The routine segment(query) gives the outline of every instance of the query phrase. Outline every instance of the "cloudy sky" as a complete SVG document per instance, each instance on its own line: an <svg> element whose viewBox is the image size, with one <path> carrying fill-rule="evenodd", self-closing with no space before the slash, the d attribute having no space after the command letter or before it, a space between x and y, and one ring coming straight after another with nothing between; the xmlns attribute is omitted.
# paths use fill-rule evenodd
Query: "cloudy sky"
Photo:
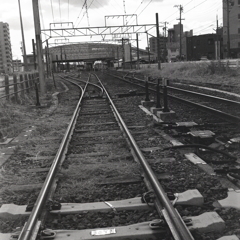
<svg viewBox="0 0 240 240"><path fill-rule="evenodd" d="M218 14L219 26L222 26L222 0L38 0L39 4L41 25L41 29L50 29L50 23L68 22L72 22L74 27L100 27L105 25L105 18L108 25L123 25L123 20L121 17L117 18L106 18L104 16L112 15L137 14L138 24L156 24L155 16L158 12L159 21L161 26L162 22L168 22L167 27L172 28L174 24L178 24L179 12L179 8L176 6L183 5L182 19L183 18L184 31L193 30L194 35L198 35L208 33L213 33L216 28L216 17ZM35 39L33 15L32 0L5 0L0 0L1 4L0 15L0 21L9 23L10 30L10 34L12 46L13 59L22 59L21 46L22 38L21 33L18 1L20 1L21 5L22 17L27 54L32 54L32 39ZM66 41L74 42L79 41L100 41L99 37L82 37L80 38L72 38ZM146 34L139 35L139 46L144 49L147 45ZM134 17L127 19L125 24L135 24L136 22ZM64 41L59 38L59 40L53 39L48 40L51 45L57 41ZM157 31L153 28L149 33L155 36ZM44 42L46 39L45 35L41 35ZM159 32L163 33L162 26ZM132 42L133 46L136 45L136 42Z"/></svg>

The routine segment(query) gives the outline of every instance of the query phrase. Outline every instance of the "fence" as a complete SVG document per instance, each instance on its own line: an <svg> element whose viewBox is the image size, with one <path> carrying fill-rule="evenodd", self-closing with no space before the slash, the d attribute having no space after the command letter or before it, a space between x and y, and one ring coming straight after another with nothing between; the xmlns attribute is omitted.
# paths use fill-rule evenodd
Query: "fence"
<svg viewBox="0 0 240 240"><path fill-rule="evenodd" d="M9 100L12 95L14 99L17 103L18 102L20 98L24 98L25 93L29 94L31 88L35 88L35 84L39 84L39 78L38 73L24 73L22 74L14 75L10 77L7 75L0 77L0 101L3 100Z"/></svg>

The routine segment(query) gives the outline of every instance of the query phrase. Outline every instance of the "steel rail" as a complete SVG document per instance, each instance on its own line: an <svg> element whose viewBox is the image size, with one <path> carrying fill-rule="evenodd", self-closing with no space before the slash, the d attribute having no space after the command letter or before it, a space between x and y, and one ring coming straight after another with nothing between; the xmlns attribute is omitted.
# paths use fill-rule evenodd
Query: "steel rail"
<svg viewBox="0 0 240 240"><path fill-rule="evenodd" d="M89 84L94 86L99 89L100 89L102 96L103 94L103 90L99 85L92 83L89 82ZM86 83L86 81L80 79L72 76L70 76L68 77L74 80L80 81L81 82Z"/></svg>
<svg viewBox="0 0 240 240"><path fill-rule="evenodd" d="M205 97L210 99L217 100L227 103L235 104L236 105L240 105L240 102L232 100L219 97L215 96L213 96L206 94L196 92L188 90L176 88L174 87L168 86L168 89L170 89L185 93L187 93L199 96Z"/></svg>
<svg viewBox="0 0 240 240"><path fill-rule="evenodd" d="M186 226L168 198L163 188L160 184L158 180L150 166L143 155L136 142L131 134L122 118L119 113L110 97L110 96L100 80L97 76L98 75L94 74L97 78L105 92L106 95L111 105L114 110L117 117L135 153L147 177L151 184L152 188L153 188L157 198L163 206L167 212L171 219L172 224L171 228L170 228L176 240L192 240L194 239Z"/></svg>
<svg viewBox="0 0 240 240"><path fill-rule="evenodd" d="M200 93L193 91L188 90L174 87L170 86L168 86L168 89L170 89L181 92L199 96L204 97L215 100L217 100L227 103L235 104L236 105L240 105L240 102L228 99L227 99L220 97L208 95L209 94ZM126 78L127 78L139 81L140 82L146 82L142 79L140 79L135 77L133 78L129 76L126 76ZM156 85L156 83L149 82L149 84Z"/></svg>
<svg viewBox="0 0 240 240"><path fill-rule="evenodd" d="M196 103L180 98L172 95L168 94L168 97L177 101L181 102L185 104L199 108L199 109L212 114L215 114L222 119L228 122L231 122L235 124L240 124L240 117L235 116L210 107ZM140 87L145 88L145 86L139 84L133 83L127 80L122 78L122 77L117 76L110 74L113 76L123 81L136 85ZM156 90L151 88L148 89L154 92L156 92ZM141 80L142 81L144 82L145 81ZM161 91L160 93L162 94ZM229 101L231 101L230 99Z"/></svg>
<svg viewBox="0 0 240 240"><path fill-rule="evenodd" d="M189 93L190 94L199 96L204 97L215 100L217 100L227 103L235 104L236 105L240 105L240 102L228 99L223 98L221 97L213 96L206 94L196 92L184 89L174 87L170 86L168 86L168 89L170 89L185 93ZM142 79L139 79L135 77L133 78L129 76L126 76L126 78L127 78L135 80L142 82L146 82ZM149 82L149 84L156 85L156 83Z"/></svg>
<svg viewBox="0 0 240 240"><path fill-rule="evenodd" d="M28 220L23 228L18 240L32 240L32 235L43 207L46 202L47 198L49 192L55 176L57 168L63 156L64 156L66 147L69 141L69 137L71 136L73 130L78 116L80 111L81 102L87 87L88 83L88 81L86 84L84 88L84 89L80 86L78 84L71 82L74 84L78 86L81 90L81 95L77 104L74 112L72 117L65 134L61 142L60 146L54 159L48 174L46 178L42 188L38 196L37 200L31 213Z"/></svg>

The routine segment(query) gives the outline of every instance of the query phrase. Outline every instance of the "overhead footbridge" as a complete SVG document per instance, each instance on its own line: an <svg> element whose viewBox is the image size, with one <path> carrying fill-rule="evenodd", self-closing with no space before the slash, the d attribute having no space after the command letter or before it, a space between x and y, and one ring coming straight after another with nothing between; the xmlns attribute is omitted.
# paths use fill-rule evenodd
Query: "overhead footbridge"
<svg viewBox="0 0 240 240"><path fill-rule="evenodd" d="M52 62L73 62L86 61L84 62L91 61L100 60L104 61L117 59L118 57L122 55L122 47L119 45L114 44L96 43L80 43L76 44L71 44L58 46L49 48L49 52L51 57Z"/></svg>

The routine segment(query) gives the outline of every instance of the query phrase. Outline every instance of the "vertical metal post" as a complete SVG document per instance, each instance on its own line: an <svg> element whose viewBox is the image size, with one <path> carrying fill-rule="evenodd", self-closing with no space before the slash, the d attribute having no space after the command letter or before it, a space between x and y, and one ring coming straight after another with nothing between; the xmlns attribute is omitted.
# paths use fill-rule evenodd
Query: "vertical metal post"
<svg viewBox="0 0 240 240"><path fill-rule="evenodd" d="M53 72L52 70L53 81L55 89L57 88L56 85L55 77Z"/></svg>
<svg viewBox="0 0 240 240"><path fill-rule="evenodd" d="M218 14L216 17L216 26L217 24L216 29L216 36L217 40L216 53L216 60L219 60L219 43L218 28Z"/></svg>
<svg viewBox="0 0 240 240"><path fill-rule="evenodd" d="M160 99L160 79L158 78L157 82L156 91L157 97L156 108L161 108Z"/></svg>
<svg viewBox="0 0 240 240"><path fill-rule="evenodd" d="M119 47L117 45L117 55L118 67L119 69Z"/></svg>
<svg viewBox="0 0 240 240"><path fill-rule="evenodd" d="M29 93L30 92L29 89L29 84L28 75L26 74L24 74L25 84L26 92Z"/></svg>
<svg viewBox="0 0 240 240"><path fill-rule="evenodd" d="M49 76L49 66L48 63L49 65L48 60L47 51L47 47L45 45L45 53L46 65L47 79Z"/></svg>
<svg viewBox="0 0 240 240"><path fill-rule="evenodd" d="M18 86L17 81L17 77L14 73L13 77L14 89L14 91L15 101L18 102Z"/></svg>
<svg viewBox="0 0 240 240"><path fill-rule="evenodd" d="M148 52L148 59L150 65L150 46L149 42L148 33L146 31L147 36L147 40Z"/></svg>
<svg viewBox="0 0 240 240"><path fill-rule="evenodd" d="M160 55L160 41L159 26L158 13L156 13L156 26L157 42L157 56L158 66L158 70L162 69L161 68Z"/></svg>
<svg viewBox="0 0 240 240"><path fill-rule="evenodd" d="M132 47L130 42L130 66L132 70Z"/></svg>
<svg viewBox="0 0 240 240"><path fill-rule="evenodd" d="M37 68L36 57L35 44L34 39L32 39L32 45L33 51L34 65L34 70L38 69Z"/></svg>
<svg viewBox="0 0 240 240"><path fill-rule="evenodd" d="M52 64L49 52L49 47L48 40L46 41L47 51L47 56L48 62L49 76L51 76L52 70Z"/></svg>
<svg viewBox="0 0 240 240"><path fill-rule="evenodd" d="M20 81L21 91L21 97L24 98L25 91L24 84L23 75L20 75L19 77Z"/></svg>
<svg viewBox="0 0 240 240"><path fill-rule="evenodd" d="M125 51L124 42L124 38L122 38L122 68L125 69Z"/></svg>
<svg viewBox="0 0 240 240"><path fill-rule="evenodd" d="M46 85L44 73L44 66L42 56L43 58L42 49L41 31L40 22L39 11L39 7L38 0L32 0L33 10L34 19L35 33L36 38L37 54L39 76L40 86L40 90L42 94L45 94L46 92Z"/></svg>
<svg viewBox="0 0 240 240"><path fill-rule="evenodd" d="M182 20L181 15L183 10L181 9L183 9L181 5L180 6L180 62L182 59L182 22L181 24Z"/></svg>
<svg viewBox="0 0 240 240"><path fill-rule="evenodd" d="M138 37L138 33L136 33L136 37L137 47L137 69L140 69L139 60L139 44Z"/></svg>
<svg viewBox="0 0 240 240"><path fill-rule="evenodd" d="M5 75L5 86L6 100L9 100L9 90L10 92L9 87L9 76L7 75Z"/></svg>
<svg viewBox="0 0 240 240"><path fill-rule="evenodd" d="M167 89L168 81L167 79L163 79L163 95L164 105L163 112L169 112L168 103L168 98Z"/></svg>
<svg viewBox="0 0 240 240"><path fill-rule="evenodd" d="M29 82L28 80L29 84L30 89L32 86L32 74L28 74L28 76Z"/></svg>
<svg viewBox="0 0 240 240"><path fill-rule="evenodd" d="M20 0L18 0L19 9L20 19L21 30L22 40L23 57L24 67L24 71L28 71L29 70L28 67L26 52L25 41L23 27L22 19L21 10Z"/></svg>
<svg viewBox="0 0 240 240"><path fill-rule="evenodd" d="M229 16L229 10L230 12L229 5L229 0L226 1L227 7L227 58L230 58L230 31Z"/></svg>
<svg viewBox="0 0 240 240"><path fill-rule="evenodd" d="M40 102L38 89L38 85L36 81L35 83L35 87L36 95L36 106L40 106L41 105Z"/></svg>
<svg viewBox="0 0 240 240"><path fill-rule="evenodd" d="M150 101L149 95L148 82L149 78L148 76L145 82L145 86L146 94L145 101Z"/></svg>

